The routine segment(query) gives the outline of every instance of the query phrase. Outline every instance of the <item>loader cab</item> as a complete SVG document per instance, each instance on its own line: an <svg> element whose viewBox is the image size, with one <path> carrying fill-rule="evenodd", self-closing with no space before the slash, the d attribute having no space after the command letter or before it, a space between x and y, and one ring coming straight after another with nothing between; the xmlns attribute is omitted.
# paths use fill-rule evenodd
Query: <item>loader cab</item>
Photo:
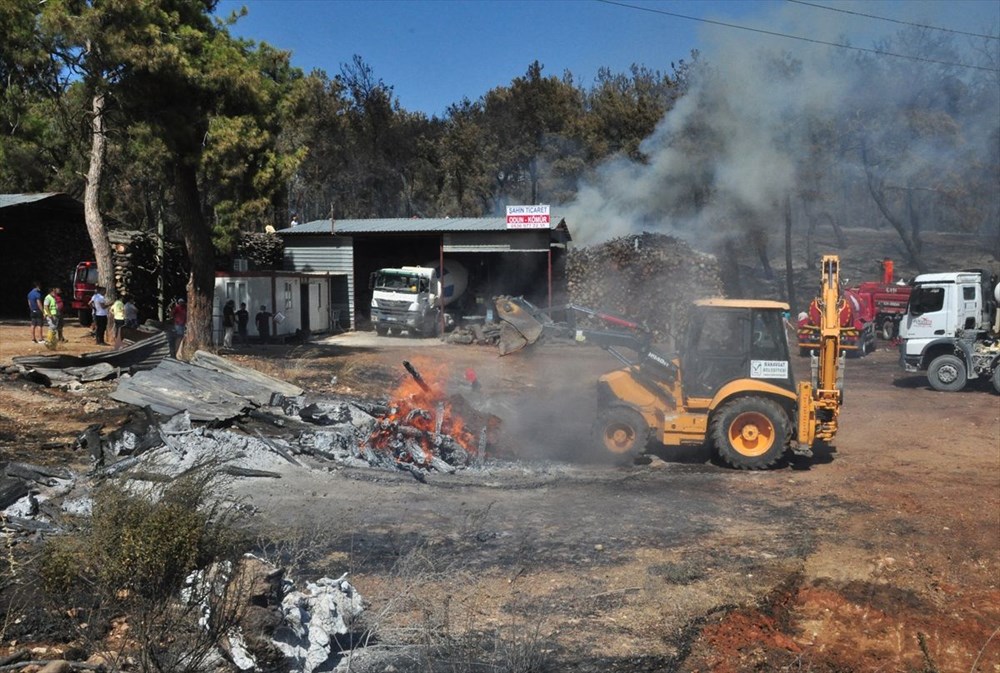
<svg viewBox="0 0 1000 673"><path fill-rule="evenodd" d="M682 364L685 394L689 398L711 398L728 382L741 379L760 379L791 391L795 389L790 365L787 338L782 314L789 306L780 302L711 299L696 302L689 326Z"/></svg>

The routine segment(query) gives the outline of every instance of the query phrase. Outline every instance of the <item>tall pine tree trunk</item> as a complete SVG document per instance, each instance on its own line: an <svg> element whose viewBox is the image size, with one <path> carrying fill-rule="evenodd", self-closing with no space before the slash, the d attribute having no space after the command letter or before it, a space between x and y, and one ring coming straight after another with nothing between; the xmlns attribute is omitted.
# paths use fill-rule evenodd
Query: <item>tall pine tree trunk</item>
<svg viewBox="0 0 1000 673"><path fill-rule="evenodd" d="M84 213L87 230L93 247L98 269L99 284L106 285L108 298L114 298L116 293L111 249L106 228L99 208L99 193L105 155L104 110L105 99L103 93L98 92L94 95L92 103L93 116L92 123L92 143L84 197Z"/></svg>
<svg viewBox="0 0 1000 673"><path fill-rule="evenodd" d="M195 167L181 159L174 169L174 178L176 194L176 205L181 229L191 267L187 288L187 327L183 351L185 356L212 345L212 315L214 288L214 252L210 232L201 210Z"/></svg>

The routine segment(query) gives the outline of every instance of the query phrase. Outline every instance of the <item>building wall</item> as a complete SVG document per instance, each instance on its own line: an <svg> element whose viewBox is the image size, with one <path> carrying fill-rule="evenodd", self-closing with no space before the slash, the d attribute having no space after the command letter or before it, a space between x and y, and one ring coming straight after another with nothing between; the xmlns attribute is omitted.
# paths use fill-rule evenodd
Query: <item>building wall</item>
<svg viewBox="0 0 1000 673"><path fill-rule="evenodd" d="M343 320L339 326L354 330L354 298L355 290L353 241L351 237L335 236L285 236L284 241L284 268L289 271L302 272L328 272L346 277L347 281L346 287L336 282L333 287L332 307L337 313L338 318Z"/></svg>
<svg viewBox="0 0 1000 673"><path fill-rule="evenodd" d="M297 330L314 333L327 332L332 328L331 288L334 280L345 281L344 277L332 278L327 275L306 275L277 273L264 276L250 274L216 276L213 305L213 341L219 345L223 340L222 311L225 302L230 298L234 300L238 309L241 302L246 302L250 317L248 332L253 339L257 336L255 317L262 305L273 315L281 314L285 319L277 323L272 323L271 335L286 336L294 335ZM302 313L303 300L308 301L308 325L304 325ZM303 287L307 288L304 294Z"/></svg>

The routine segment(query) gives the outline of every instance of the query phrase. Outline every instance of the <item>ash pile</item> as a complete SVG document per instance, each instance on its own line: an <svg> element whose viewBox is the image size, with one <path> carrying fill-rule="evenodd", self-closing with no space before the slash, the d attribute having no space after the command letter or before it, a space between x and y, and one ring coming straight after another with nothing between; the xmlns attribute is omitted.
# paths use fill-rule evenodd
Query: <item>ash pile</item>
<svg viewBox="0 0 1000 673"><path fill-rule="evenodd" d="M499 437L500 419L477 410L467 395L475 395L478 381L457 393L449 393L446 376L436 371L429 380L411 362L404 362L400 385L387 398L372 400L344 397L310 397L300 388L238 366L218 356L199 352L190 364L166 359L159 367L123 381L111 397L142 408L127 424L103 436L99 427L89 427L80 438L80 447L90 451L99 475L123 474L138 479L174 479L200 469L210 469L233 476L279 478L286 469L311 469L330 461L353 467L374 467L406 471L422 482L428 472L451 473L472 466L482 466Z"/></svg>
<svg viewBox="0 0 1000 673"><path fill-rule="evenodd" d="M691 302L697 299L723 296L723 285L718 262L714 256L696 252L682 240L662 234L645 233L616 238L601 244L572 250L567 257L566 272L570 302L622 316L644 325L659 343L672 344L680 338Z"/></svg>
<svg viewBox="0 0 1000 673"><path fill-rule="evenodd" d="M88 514L90 485L111 476L135 483L164 484L199 472L238 478L280 478L290 470L330 469L331 465L401 470L424 483L429 473L452 473L470 467L483 467L499 442L500 418L477 410L478 380L470 369L461 383L450 382L446 373L429 365L423 373L411 362L404 362L398 387L381 400L309 395L301 388L209 353L197 352L190 363L164 358L156 367L120 378L111 398L138 407L120 427L109 429L98 423L82 430L75 447L90 454L93 469L85 476L60 469L14 462L0 467L0 512L4 514L8 529L29 533L57 530L60 514Z"/></svg>

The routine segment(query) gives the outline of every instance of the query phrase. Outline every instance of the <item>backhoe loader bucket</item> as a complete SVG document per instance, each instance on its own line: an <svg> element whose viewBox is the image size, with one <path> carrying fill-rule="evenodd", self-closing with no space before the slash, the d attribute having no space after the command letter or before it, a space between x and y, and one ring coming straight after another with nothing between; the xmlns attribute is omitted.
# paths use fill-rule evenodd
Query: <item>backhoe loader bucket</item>
<svg viewBox="0 0 1000 673"><path fill-rule="evenodd" d="M545 325L552 322L541 310L522 298L518 297L501 296L495 299L495 306L497 315L501 322L501 331L499 345L500 356L518 351L531 344L535 343L544 331Z"/></svg>

